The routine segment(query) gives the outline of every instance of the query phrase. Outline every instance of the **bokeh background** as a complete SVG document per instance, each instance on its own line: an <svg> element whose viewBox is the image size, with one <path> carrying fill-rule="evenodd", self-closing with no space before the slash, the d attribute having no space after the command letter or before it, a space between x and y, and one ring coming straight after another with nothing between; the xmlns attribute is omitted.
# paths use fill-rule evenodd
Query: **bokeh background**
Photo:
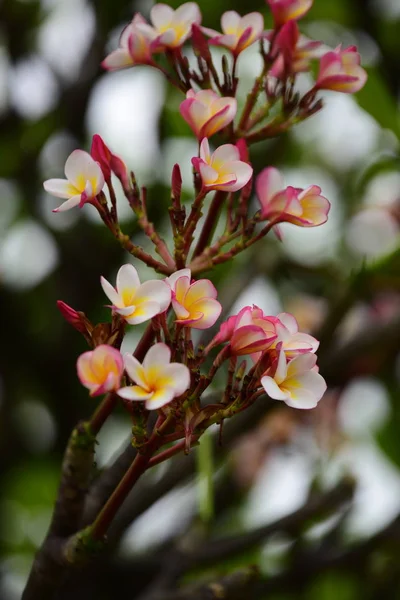
<svg viewBox="0 0 400 600"><path fill-rule="evenodd" d="M303 505L312 485L331 485L347 472L358 480L354 502L343 518L340 531L344 541L364 540L386 526L400 512L399 273L400 175L399 147L400 37L400 4L398 0L317 0L300 27L307 36L324 41L329 46L357 44L369 76L367 86L354 97L327 92L325 110L283 136L257 145L251 151L256 170L271 164L282 168L288 184L301 187L317 183L333 204L328 224L313 230L285 226L283 244L272 239L213 273L227 314L253 301L271 315L285 309L296 314L303 330L322 332L321 364L332 387L316 411L299 415L280 407L258 420L243 437L237 437L227 463L237 494L228 494L216 526L219 531L243 531L275 519ZM62 176L65 159L75 147L87 149L95 132L133 169L141 185L149 186L149 215L166 235L170 172L175 161L181 163L186 199L190 199L192 179L190 157L196 154L196 142L177 111L181 97L156 71L145 67L107 74L100 69L101 59L117 45L120 31L137 9L147 16L152 2L120 0L2 0L0 7L0 435L0 596L5 600L19 599L34 554L47 529L57 485L62 454L72 426L92 412L93 402L76 381L75 360L86 348L84 339L64 322L55 305L59 298L87 314L94 323L110 317L99 284L100 273L112 280L119 266L130 260L111 238L91 206L59 214L51 213L59 202L43 192L42 180ZM120 551L124 558L146 553L189 525L197 511L199 491L194 476L136 518L122 539ZM345 599L381 597L382 585L390 580L388 599L400 593L391 558L380 550L370 570L341 573L330 570L310 578L300 590L290 590L276 598ZM121 411L111 418L102 433L97 456L98 467L106 464L129 435L129 422ZM218 29L221 12L261 10L272 24L264 2L258 0L200 1L204 25ZM274 575L282 566L288 543L284 538L267 540L242 562L257 562L264 573ZM242 96L256 75L260 64L256 49L249 48L238 61ZM119 214L125 230L146 246L127 203L119 197ZM134 348L140 329L128 333L124 347ZM298 83L306 89L310 82L307 74ZM323 531L315 530L309 536L324 536Z"/></svg>

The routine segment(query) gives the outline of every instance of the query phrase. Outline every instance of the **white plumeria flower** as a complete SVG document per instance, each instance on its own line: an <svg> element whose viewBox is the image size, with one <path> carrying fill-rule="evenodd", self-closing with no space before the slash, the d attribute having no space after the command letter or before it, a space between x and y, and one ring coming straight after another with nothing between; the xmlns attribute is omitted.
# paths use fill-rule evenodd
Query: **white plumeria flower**
<svg viewBox="0 0 400 600"><path fill-rule="evenodd" d="M64 172L67 179L49 179L43 183L44 189L49 193L60 198L67 198L68 200L52 211L55 212L64 211L79 205L81 208L85 203L94 199L101 191L105 183L102 171L98 163L86 152L82 150L76 150L71 153L66 162Z"/></svg>
<svg viewBox="0 0 400 600"><path fill-rule="evenodd" d="M172 48L176 48L182 45L191 35L191 29L193 24L201 24L201 15L200 10L197 4L193 2L186 2L175 10L164 3L160 3L153 6L150 13L151 25L140 24L139 27L147 36L156 35L156 39L153 43L155 47Z"/></svg>
<svg viewBox="0 0 400 600"><path fill-rule="evenodd" d="M226 144L219 147L211 154L207 138L203 138L200 147L200 156L192 158L192 164L201 177L203 187L208 190L217 190L233 192L243 188L248 182L252 176L253 170L251 166L245 162L240 160L240 153L238 148L232 144Z"/></svg>
<svg viewBox="0 0 400 600"><path fill-rule="evenodd" d="M237 55L250 45L259 40L263 33L264 24L264 20L261 13L255 12L250 13L242 17L235 11L231 10L226 12L222 15L221 22L222 34L212 29L202 27L202 31L207 35L211 37L210 43L215 45L222 46L227 48Z"/></svg>
<svg viewBox="0 0 400 600"><path fill-rule="evenodd" d="M156 315L166 311L171 302L171 289L166 283L160 280L150 280L141 284L137 271L134 266L130 264L125 264L118 270L116 281L116 289L103 277L101 277L101 284L105 293L112 303L112 307L114 311L122 316L130 324L138 324L148 320Z"/></svg>
<svg viewBox="0 0 400 600"><path fill-rule="evenodd" d="M309 353L300 355L287 363L285 352L281 348L279 355L275 373L272 375L269 369L261 379L261 385L269 396L274 399L283 401L290 407L302 409L310 409L315 407L324 394L327 388L324 378L318 373L316 363L317 358L315 354Z"/></svg>
<svg viewBox="0 0 400 600"><path fill-rule="evenodd" d="M185 392L190 386L190 372L187 366L179 363L170 363L171 351L165 343L157 343L150 348L145 357L142 364L130 354L124 355L125 369L129 376L135 385L122 388L117 392L119 396L127 400L136 401L145 401L145 407L149 410L160 408Z"/></svg>

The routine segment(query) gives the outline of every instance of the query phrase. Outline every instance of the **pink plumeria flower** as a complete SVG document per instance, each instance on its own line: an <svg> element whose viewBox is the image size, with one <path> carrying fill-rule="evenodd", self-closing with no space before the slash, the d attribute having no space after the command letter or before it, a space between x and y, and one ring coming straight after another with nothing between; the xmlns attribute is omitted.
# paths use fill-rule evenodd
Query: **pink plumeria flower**
<svg viewBox="0 0 400 600"><path fill-rule="evenodd" d="M190 372L187 366L179 363L171 363L171 351L165 343L157 343L150 348L145 357L142 364L130 354L124 355L125 368L127 373L135 385L119 388L118 395L126 400L135 401L145 401L145 407L149 410L158 409L169 403L175 398L182 395L190 386Z"/></svg>
<svg viewBox="0 0 400 600"><path fill-rule="evenodd" d="M216 300L217 292L211 281L204 279L191 283L191 273L190 269L181 269L165 280L172 290L172 306L177 317L176 322L182 325L196 329L206 329L212 326L216 321L220 315L222 308L220 303Z"/></svg>
<svg viewBox="0 0 400 600"><path fill-rule="evenodd" d="M360 55L357 51L356 46L350 46L342 51L340 46L333 51L327 53L321 58L319 72L315 87L317 89L324 89L336 91L344 93L354 93L359 91L365 85L367 78L367 73L360 65Z"/></svg>
<svg viewBox="0 0 400 600"><path fill-rule="evenodd" d="M267 0L273 16L275 27L279 27L291 20L297 20L303 17L309 10L313 4L313 0Z"/></svg>
<svg viewBox="0 0 400 600"><path fill-rule="evenodd" d="M310 186L305 189L294 188L290 186L285 188L283 178L280 172L275 167L267 167L258 176L256 182L256 187L257 195L261 205L261 218L265 220L275 220L278 222L289 222L302 227L313 227L321 225L327 221L330 208L330 203L326 198L321 195L321 189L315 185Z"/></svg>
<svg viewBox="0 0 400 600"><path fill-rule="evenodd" d="M123 360L120 352L114 348L108 345L100 345L92 351L86 352L79 356L77 363L77 368L78 376L82 384L90 390L90 396L96 396L120 389L119 388L124 369Z"/></svg>
<svg viewBox="0 0 400 600"><path fill-rule="evenodd" d="M309 353L298 356L287 363L285 352L281 349L279 352L276 365L268 369L261 379L261 385L269 396L273 399L284 401L288 406L301 409L310 409L315 407L324 394L327 388L324 378L318 373L316 365L316 355Z"/></svg>
<svg viewBox="0 0 400 600"><path fill-rule="evenodd" d="M210 137L231 123L236 115L237 107L237 102L235 98L231 97L221 97L211 89L206 89L196 93L193 89L188 91L185 100L181 103L180 108L181 115L188 123L199 140Z"/></svg>
<svg viewBox="0 0 400 600"><path fill-rule="evenodd" d="M80 150L76 150L71 153L66 162L64 170L66 179L52 179L46 180L43 184L45 190L49 193L60 198L67 198L68 200L52 211L54 212L64 211L77 206L82 207L85 203L94 201L96 197L101 191L105 183L103 174L99 165L87 152Z"/></svg>
<svg viewBox="0 0 400 600"><path fill-rule="evenodd" d="M225 342L229 342L231 353L235 355L244 355L262 352L271 347L274 342L277 338L277 334L275 328L275 319L265 316L262 310L255 306L247 306L240 310L238 314L230 317L222 324L218 333L210 344L209 348Z"/></svg>
<svg viewBox="0 0 400 600"><path fill-rule="evenodd" d="M141 284L137 271L134 266L130 264L125 264L118 270L116 281L116 289L103 277L101 277L101 284L105 293L112 303L112 309L119 314L130 324L138 324L144 322L161 313L167 310L171 301L171 291L169 286L161 280L150 280Z"/></svg>
<svg viewBox="0 0 400 600"><path fill-rule="evenodd" d="M150 28L143 16L138 13L134 17L130 24L125 27L120 37L118 49L110 53L102 62L102 67L111 71L127 67L143 64L152 64L153 60L152 55L154 51L154 43L157 37L157 33Z"/></svg>
<svg viewBox="0 0 400 600"><path fill-rule="evenodd" d="M274 42L274 54L279 53L272 67L268 73L276 78L283 79L290 75L308 71L310 67L311 60L320 56L320 52L321 42L309 40L304 36L300 35L296 21L289 21L282 26Z"/></svg>
<svg viewBox="0 0 400 600"><path fill-rule="evenodd" d="M299 330L297 321L293 315L289 313L281 313L274 317L266 317L273 322L276 336L271 345L271 349L279 347L284 351L288 360L292 359L301 354L308 353L315 353L319 346L319 341L309 334L301 332ZM252 358L256 363L261 356L261 352L252 353Z"/></svg>
<svg viewBox="0 0 400 600"><path fill-rule="evenodd" d="M255 12L250 13L242 17L235 11L231 10L224 13L221 19L221 27L223 34L221 34L217 31L207 28L202 28L202 31L211 38L209 43L227 48L236 56L242 52L246 48L260 39L263 33L264 25L264 20L261 13Z"/></svg>
<svg viewBox="0 0 400 600"><path fill-rule="evenodd" d="M193 2L187 2L182 5L176 10L163 3L157 4L151 9L150 18L152 25L140 25L140 29L149 36L154 36L154 40L152 43L152 48L158 51L165 48L169 48L173 49L182 46L187 39L191 36L192 29L192 25L200 25L201 21L201 13L197 4Z"/></svg>
<svg viewBox="0 0 400 600"><path fill-rule="evenodd" d="M234 145L230 144L226 144L219 147L211 154L207 138L204 138L201 143L200 150L200 158L196 157L192 158L192 163L195 169L200 175L204 189L209 190L219 190L233 192L243 188L249 181L252 175L253 170L250 165L240 160L240 153L238 148Z"/></svg>

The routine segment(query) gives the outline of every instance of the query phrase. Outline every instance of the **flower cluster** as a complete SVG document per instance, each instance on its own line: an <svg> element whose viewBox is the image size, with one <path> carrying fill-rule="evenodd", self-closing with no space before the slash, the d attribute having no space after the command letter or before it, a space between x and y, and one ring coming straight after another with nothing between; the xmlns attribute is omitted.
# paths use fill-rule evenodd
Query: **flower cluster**
<svg viewBox="0 0 400 600"><path fill-rule="evenodd" d="M135 258L154 270L160 276L141 282L134 264L125 264L118 270L115 286L101 276L101 286L109 301L110 322L93 325L84 314L59 301L60 312L83 335L92 349L79 357L77 365L79 379L93 396L109 393L119 397L132 416L138 414L130 401L142 401L147 410L159 410L159 419L172 419L175 427L172 442L182 438L187 444L213 423L219 423L248 407L263 394L297 408L312 408L321 400L327 385L318 371L316 353L319 343L313 336L299 331L297 320L291 314L265 315L258 306L247 306L220 324L218 331L207 345L202 331L214 327L222 312L217 290L210 280L198 275L228 261L262 239L273 229L281 240L280 224L284 222L307 228L323 225L328 219L330 203L316 184L303 189L285 185L283 176L274 166L262 165L261 172L255 174L251 161L251 144L280 134L324 108L319 90L353 93L361 89L367 79L355 46L324 51L321 42L304 38L297 22L311 9L314 0L268 0L274 23L273 31L265 31L263 15L255 12L242 16L231 9L221 16L221 32L203 26L199 5L189 1L175 10L164 4L156 4L151 10L149 22L138 13L122 32L119 47L106 57L102 66L109 71L144 64L160 70L184 95L178 110L198 141L198 154L191 157L194 175L194 193L189 211L181 198L181 167L175 164L172 175L169 237L164 240L148 217L148 197L122 159L112 152L98 134L93 137L90 154L78 148L66 159L64 179L49 179L43 184L47 192L66 200L55 212L92 203L117 242ZM263 67L242 105L237 100L238 79L235 67L243 51L258 41ZM138 246L122 229L118 218L112 174L116 177L141 229L155 249L154 254ZM221 391L221 401L213 405L202 405L202 396L223 364L227 366L225 389ZM134 327L148 321L147 328L134 353L122 356L119 350L128 324ZM297 74L311 70L312 61L320 61L317 79L303 96L297 88ZM232 55L230 61L224 54L221 70L214 64L213 46L219 46ZM195 57L190 59L181 51L185 43L192 43ZM259 203L254 213L252 198L253 192Z"/></svg>

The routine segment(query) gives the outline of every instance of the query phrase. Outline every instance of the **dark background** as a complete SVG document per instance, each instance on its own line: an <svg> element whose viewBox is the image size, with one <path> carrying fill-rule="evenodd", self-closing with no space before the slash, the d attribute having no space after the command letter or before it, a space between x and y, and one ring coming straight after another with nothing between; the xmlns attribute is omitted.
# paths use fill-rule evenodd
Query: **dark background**
<svg viewBox="0 0 400 600"><path fill-rule="evenodd" d="M64 161L73 148L89 149L92 133L100 133L115 153L123 157L149 191L149 214L163 232L167 230L168 183L173 162L182 163L185 193L190 200L190 158L196 151L194 139L177 111L181 98L154 70L139 68L116 73L103 73L99 63L116 45L121 28L137 9L148 15L149 3L125 1L3 0L0 7L0 358L1 598L18 599L34 553L44 536L54 498L62 453L73 425L93 411L93 402L78 382L75 372L76 357L86 349L84 339L64 322L55 305L59 298L87 314L94 323L109 317L99 283L100 274L112 279L118 267L128 259L99 221L90 205L61 215L50 212L59 202L43 193L42 180L62 176ZM251 154L256 171L270 164L284 169L287 183L301 188L316 182L333 204L329 223L316 231L287 227L283 245L271 239L212 274L227 312L254 301L270 313L285 309L296 314L304 330L321 330L325 335L320 353L332 388L317 410L307 416L281 411L282 422L265 420L239 446L232 464L241 499L217 527L242 530L280 516L302 504L311 483L330 484L349 471L360 481L356 500L344 526L345 540L364 539L386 525L400 511L400 402L398 385L399 313L399 281L398 234L400 186L399 158L400 8L398 1L318 0L301 24L302 32L331 46L357 44L369 74L367 85L356 97L326 93L326 107L319 115L280 138L256 145ZM164 500L162 511L169 517L154 521L157 510L137 523L124 548L127 555L168 538L182 515L196 513L196 493L192 486ZM321 578L313 577L303 597L356 599L365 593L363 577L329 573ZM263 11L267 26L271 24L264 1L200 2L204 25L218 29L220 15L227 9ZM121 411L106 425L97 461L102 465L126 438L130 427ZM285 554L285 546L270 542L242 562L256 561L266 573L273 572ZM381 326L383 334L363 340L348 359L333 348ZM258 70L256 53L249 50L240 59L244 90ZM121 214L125 230L145 244L122 197ZM125 347L133 347L139 333L130 330Z"/></svg>

